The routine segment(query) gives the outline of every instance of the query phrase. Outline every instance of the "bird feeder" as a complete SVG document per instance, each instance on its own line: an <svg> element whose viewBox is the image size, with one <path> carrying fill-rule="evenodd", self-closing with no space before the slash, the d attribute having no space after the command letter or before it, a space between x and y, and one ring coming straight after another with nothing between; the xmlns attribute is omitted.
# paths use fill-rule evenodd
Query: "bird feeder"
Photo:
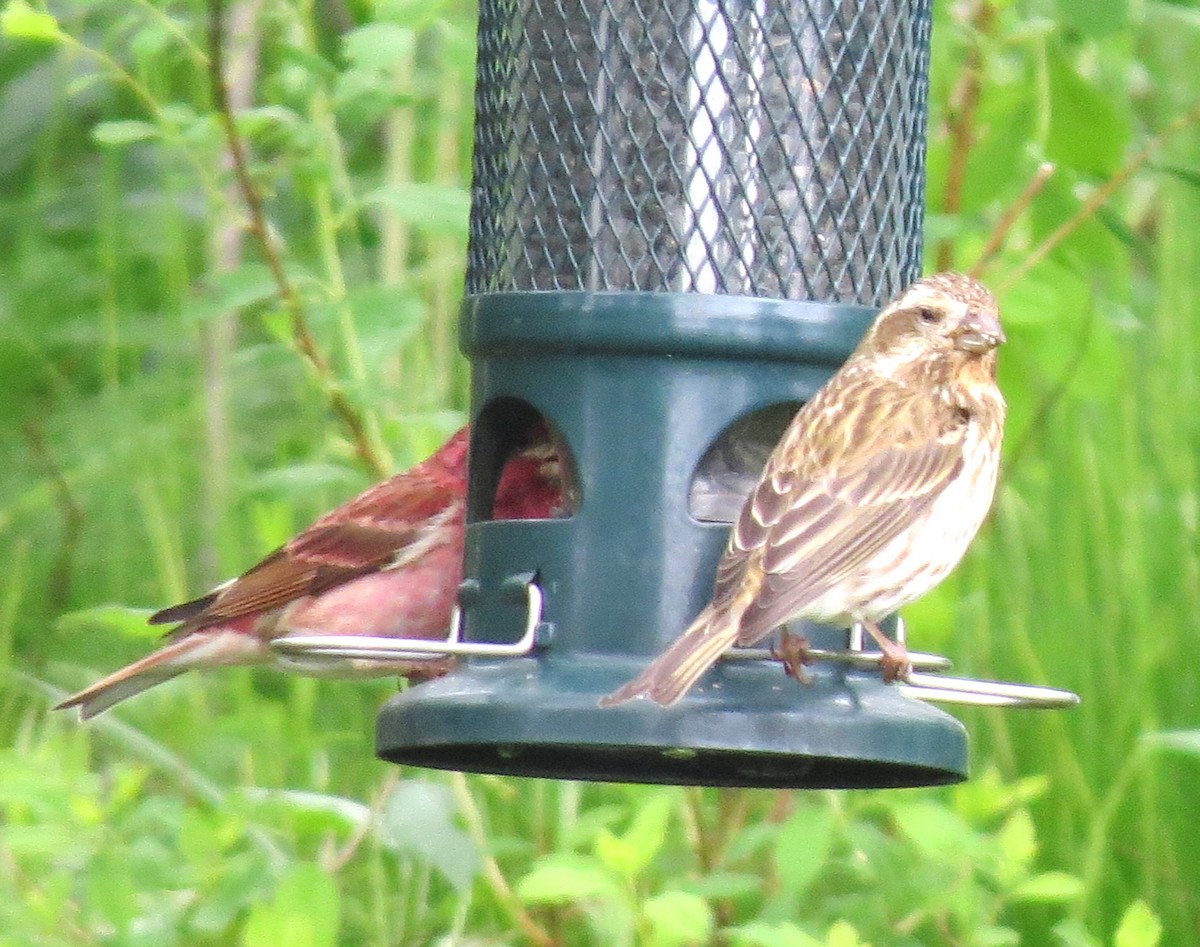
<svg viewBox="0 0 1200 947"><path fill-rule="evenodd" d="M377 720L377 750L387 760L430 767L575 779L774 787L899 786L952 782L965 777L968 750L962 725L918 696L1000 704L1058 700L1056 695L942 678L944 658L914 654L917 670L903 686L882 683L875 654L844 629L804 626L820 660L807 687L790 680L767 651L735 651L669 710L644 700L602 710L597 700L637 673L678 635L707 601L730 522L790 417L848 356L877 309L919 275L930 13L928 0L649 3L642 0L481 0L471 239L460 345L472 361L472 439L465 579L448 650L465 657L458 671L393 697ZM544 521L492 521L491 501L506 454L538 418L554 432L570 483L571 516ZM394 655L407 644L359 642L355 656Z"/></svg>

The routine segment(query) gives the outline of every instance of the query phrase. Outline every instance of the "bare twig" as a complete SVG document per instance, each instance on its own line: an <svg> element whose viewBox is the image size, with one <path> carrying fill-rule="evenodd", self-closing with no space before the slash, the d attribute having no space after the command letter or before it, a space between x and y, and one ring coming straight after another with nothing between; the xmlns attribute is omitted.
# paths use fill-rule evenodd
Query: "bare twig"
<svg viewBox="0 0 1200 947"><path fill-rule="evenodd" d="M713 853L713 868L724 868L730 851L745 827L753 804L763 797L750 789L739 789L722 791L721 802L722 836Z"/></svg>
<svg viewBox="0 0 1200 947"><path fill-rule="evenodd" d="M981 43L976 39L967 50L959 79L952 94L945 122L951 141L951 147L941 211L949 216L960 212L967 162L975 140L975 120L981 95L984 61ZM969 25L976 37L988 34L993 26L995 8L990 0L978 0L970 15ZM954 240L947 236L939 242L936 253L937 270L950 270L954 264Z"/></svg>
<svg viewBox="0 0 1200 947"><path fill-rule="evenodd" d="M1076 213L1043 240L1001 283L998 290L1003 291L1022 278L1048 255L1080 226L1089 219L1144 165L1176 134L1200 120L1200 103L1197 103L1169 123L1110 178L1098 187Z"/></svg>
<svg viewBox="0 0 1200 947"><path fill-rule="evenodd" d="M1043 162L1017 199L1004 213L998 221L977 261L968 272L974 278L980 278L1002 248L1008 233L1049 179L1055 170L1055 165L1050 162Z"/></svg>
<svg viewBox="0 0 1200 947"><path fill-rule="evenodd" d="M399 767L391 767L385 776L371 804L368 818L364 819L351 835L344 846L339 849L334 848L322 854L321 862L323 869L330 873L337 873L349 863L373 827L378 823L384 808L399 782L401 772Z"/></svg>
<svg viewBox="0 0 1200 947"><path fill-rule="evenodd" d="M711 873L715 865L715 850L717 842L714 832L709 825L704 812L704 792L700 787L692 786L685 789L685 805L691 810L688 820L694 828L694 851L703 874ZM718 790L724 795L729 790Z"/></svg>
<svg viewBox="0 0 1200 947"><path fill-rule="evenodd" d="M249 231L258 243L276 286L277 292L291 323L293 341L313 372L325 395L332 410L344 427L359 458L379 478L389 472L368 438L365 422L340 388L328 361L318 347L309 329L300 296L287 276L280 256L267 225L261 197L251 178L242 140L237 130L224 77L224 33L222 0L208 0L208 35L211 90L216 110L225 136L234 174L249 216Z"/></svg>
<svg viewBox="0 0 1200 947"><path fill-rule="evenodd" d="M450 774L451 788L465 821L468 834L481 854L485 879L499 902L528 939L540 947L554 947L556 940L529 915L505 878L496 860L488 851L487 837L482 815L472 796L465 774L454 772Z"/></svg>

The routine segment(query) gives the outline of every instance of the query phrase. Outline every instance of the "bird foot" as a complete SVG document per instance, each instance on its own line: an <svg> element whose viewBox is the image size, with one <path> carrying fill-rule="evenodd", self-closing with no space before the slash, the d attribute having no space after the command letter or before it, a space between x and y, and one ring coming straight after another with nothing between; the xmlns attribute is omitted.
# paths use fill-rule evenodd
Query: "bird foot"
<svg viewBox="0 0 1200 947"><path fill-rule="evenodd" d="M805 635L794 635L785 628L781 628L778 645L773 645L771 651L772 657L781 662L787 675L803 685L811 685L813 678L804 667L814 663L814 659L810 656L811 642Z"/></svg>
<svg viewBox="0 0 1200 947"><path fill-rule="evenodd" d="M881 665L883 683L892 683L898 680L906 680L913 669L905 644L890 639L874 622L863 620L862 626L876 642L882 652Z"/></svg>

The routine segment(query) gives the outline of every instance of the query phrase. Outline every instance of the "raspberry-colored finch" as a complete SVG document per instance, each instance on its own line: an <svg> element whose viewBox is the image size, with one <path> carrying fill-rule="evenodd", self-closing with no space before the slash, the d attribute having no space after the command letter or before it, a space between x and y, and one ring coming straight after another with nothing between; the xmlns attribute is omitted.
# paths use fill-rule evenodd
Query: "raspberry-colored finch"
<svg viewBox="0 0 1200 947"><path fill-rule="evenodd" d="M789 620L800 618L841 627L860 623L881 644L885 681L908 674L907 652L880 632L877 621L932 589L957 565L990 509L997 478L1005 405L995 379L997 345L1005 341L995 300L980 284L961 274L943 273L916 282L881 311L849 359L796 415L746 500L717 569L713 598L679 639L639 676L602 700L605 707L644 695L665 706L676 702L732 644L753 644ZM788 662L790 673L799 678L804 642Z"/></svg>
<svg viewBox="0 0 1200 947"><path fill-rule="evenodd" d="M269 642L289 634L366 635L435 640L446 636L463 567L469 430L464 427L427 460L378 484L324 516L237 579L197 599L158 611L149 620L152 624L181 623L167 634L170 643L62 702L56 709L78 707L84 720L133 695L193 668L269 663L286 670L366 676L392 675L423 679L446 673L454 662L448 657L348 661L333 670L327 661L309 663L275 654ZM534 442L507 460L492 504L494 519L548 518L563 514L564 497L558 456L543 425L532 434Z"/></svg>

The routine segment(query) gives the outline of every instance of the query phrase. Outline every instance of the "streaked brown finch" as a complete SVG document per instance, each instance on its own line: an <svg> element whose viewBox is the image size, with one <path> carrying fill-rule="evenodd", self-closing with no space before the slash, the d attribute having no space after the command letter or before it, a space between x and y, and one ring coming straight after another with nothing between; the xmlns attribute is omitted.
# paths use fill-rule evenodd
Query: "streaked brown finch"
<svg viewBox="0 0 1200 947"><path fill-rule="evenodd" d="M792 619L848 628L859 622L880 644L885 681L908 675L908 653L879 630L879 620L934 588L958 565L993 503L1006 407L996 383L996 349L1005 339L994 297L973 278L945 272L918 281L882 310L848 360L795 416L746 500L718 566L712 600L673 645L636 677L600 702L607 707L643 695L663 705L675 704L732 644L751 645ZM803 641L787 661L792 676L802 677Z"/></svg>

